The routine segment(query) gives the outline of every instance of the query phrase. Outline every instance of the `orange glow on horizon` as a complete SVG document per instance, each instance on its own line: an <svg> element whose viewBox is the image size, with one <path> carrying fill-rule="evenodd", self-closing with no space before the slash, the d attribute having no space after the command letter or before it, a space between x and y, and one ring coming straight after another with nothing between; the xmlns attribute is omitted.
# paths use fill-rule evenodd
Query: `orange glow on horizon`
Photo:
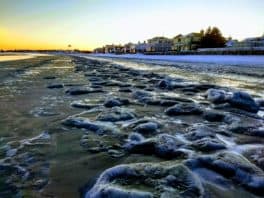
<svg viewBox="0 0 264 198"><path fill-rule="evenodd" d="M70 44L68 43L59 43L54 41L48 42L42 42L36 41L36 39L29 37L31 36L26 36L9 30L5 28L0 28L0 50L24 50L22 49L29 50L48 50L46 49L55 50L64 50L69 49L68 45ZM76 49L83 50L91 50L92 48L90 49L86 47L78 48L77 46ZM73 44L72 50L73 49L75 49Z"/></svg>
<svg viewBox="0 0 264 198"><path fill-rule="evenodd" d="M71 49L90 50L108 44L124 44L130 42L135 43L149 39L156 36L163 36L171 38L179 34L187 34L191 32L197 32L210 26L215 26L219 28L225 37L231 36L235 39L241 40L245 38L261 36L264 32L263 25L264 17L263 12L264 0L227 0L217 1L205 0L201 1L193 0L180 1L170 0L158 1L160 0L148 0L142 1L128 0L124 1L118 0L114 1L104 0L71 0L67 1L63 0L47 0L43 1L29 0L0 0L0 50L29 49L37 50L52 49L64 50L69 49L68 45L72 45Z"/></svg>

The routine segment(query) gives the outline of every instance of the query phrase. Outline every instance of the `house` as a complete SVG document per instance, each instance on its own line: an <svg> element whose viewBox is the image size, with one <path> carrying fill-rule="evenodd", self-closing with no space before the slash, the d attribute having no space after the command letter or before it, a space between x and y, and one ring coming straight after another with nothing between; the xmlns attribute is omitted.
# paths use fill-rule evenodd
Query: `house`
<svg viewBox="0 0 264 198"><path fill-rule="evenodd" d="M116 48L114 44L110 45L107 45L103 47L105 51L104 53L115 53L116 52Z"/></svg>
<svg viewBox="0 0 264 198"><path fill-rule="evenodd" d="M201 33L197 33L193 32L194 33L187 34L187 35L183 37L182 42L183 40L183 49L181 50L186 51L197 50L200 46L202 38L202 34Z"/></svg>
<svg viewBox="0 0 264 198"><path fill-rule="evenodd" d="M136 45L132 43L127 43L129 44L125 44L124 47L124 53L136 53Z"/></svg>
<svg viewBox="0 0 264 198"><path fill-rule="evenodd" d="M238 42L232 47L251 47L249 48L256 47L264 47L264 35L260 37L247 38L241 41L242 42Z"/></svg>
<svg viewBox="0 0 264 198"><path fill-rule="evenodd" d="M145 40L144 42L140 43L142 42L138 42L135 46L136 53L144 53L150 50L148 42L147 44Z"/></svg>
<svg viewBox="0 0 264 198"><path fill-rule="evenodd" d="M176 36L172 39L172 51L176 51L179 52L183 50L183 46L184 46L183 40L184 36L180 34Z"/></svg>
<svg viewBox="0 0 264 198"><path fill-rule="evenodd" d="M148 43L147 50L145 51L150 52L166 52L171 51L172 47L172 43L173 44L171 39L164 37L155 37L153 38L148 40Z"/></svg>
<svg viewBox="0 0 264 198"><path fill-rule="evenodd" d="M187 51L196 50L200 47L202 36L202 34L201 33L197 33L193 32L193 33L188 34L184 36L180 34L176 36L172 39L173 41L172 50L175 51L179 52L182 51Z"/></svg>
<svg viewBox="0 0 264 198"><path fill-rule="evenodd" d="M236 46L238 44L238 40L234 40L230 39L226 42L225 46L229 48L232 47Z"/></svg>
<svg viewBox="0 0 264 198"><path fill-rule="evenodd" d="M105 53L105 51L104 47L100 47L102 48L98 48L94 49L94 53Z"/></svg>
<svg viewBox="0 0 264 198"><path fill-rule="evenodd" d="M125 52L125 48L121 45L115 45L114 47L114 51L111 53L120 54L125 53L124 50Z"/></svg>

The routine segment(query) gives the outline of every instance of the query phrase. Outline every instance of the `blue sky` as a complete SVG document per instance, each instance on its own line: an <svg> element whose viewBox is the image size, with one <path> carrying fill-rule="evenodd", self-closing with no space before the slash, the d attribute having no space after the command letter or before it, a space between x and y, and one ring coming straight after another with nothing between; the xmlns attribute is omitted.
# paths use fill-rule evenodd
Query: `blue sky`
<svg viewBox="0 0 264 198"><path fill-rule="evenodd" d="M45 0L0 0L0 48L65 48L70 42L75 48L85 49L89 49L109 43L121 43L142 41L154 36L163 36L172 37L180 33L184 34L206 28L209 26L218 26L222 31L225 36L231 36L234 38L242 39L246 37L259 36L264 33L264 0L224 0L220 1L204 0L140 0Z"/></svg>

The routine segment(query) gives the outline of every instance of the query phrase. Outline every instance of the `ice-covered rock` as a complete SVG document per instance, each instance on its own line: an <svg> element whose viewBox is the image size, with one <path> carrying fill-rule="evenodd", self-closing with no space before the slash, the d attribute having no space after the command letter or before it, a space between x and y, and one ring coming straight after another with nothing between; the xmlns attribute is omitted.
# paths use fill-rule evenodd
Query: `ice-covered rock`
<svg viewBox="0 0 264 198"><path fill-rule="evenodd" d="M228 101L231 106L237 108L254 113L257 113L259 109L259 107L257 103L255 101L248 93L244 92L234 92L232 96Z"/></svg>
<svg viewBox="0 0 264 198"><path fill-rule="evenodd" d="M99 198L103 197L114 198L118 197L131 198L146 198L163 197L167 194L169 194L173 197L200 197L204 195L204 190L200 181L186 166L180 164L170 163L157 164L149 163L139 163L137 164L120 165L109 169L103 172L96 182L94 186L85 194L85 198ZM140 190L137 189L137 185L138 187Z"/></svg>
<svg viewBox="0 0 264 198"><path fill-rule="evenodd" d="M183 103L181 104L177 104L165 110L165 113L170 116L187 115L199 115L203 113L203 111L201 107L194 103Z"/></svg>
<svg viewBox="0 0 264 198"><path fill-rule="evenodd" d="M98 115L96 119L99 121L106 121L110 122L125 121L130 120L136 118L136 117L135 113L131 110L126 108L114 107L110 109L108 109L102 112Z"/></svg>
<svg viewBox="0 0 264 198"><path fill-rule="evenodd" d="M264 172L241 155L231 152L224 151L210 156L199 157L193 160L187 160L185 164L189 167L194 170L198 168L204 168L209 169L218 173L222 175L227 178L231 179L252 192L256 194L264 195Z"/></svg>
<svg viewBox="0 0 264 198"><path fill-rule="evenodd" d="M227 97L226 92L224 90L214 89L209 89L208 91L207 89L206 95L208 100L213 103L217 104L221 103L225 103L227 99Z"/></svg>
<svg viewBox="0 0 264 198"><path fill-rule="evenodd" d="M111 134L120 132L119 131L118 128L113 124L109 122L91 121L90 119L82 117L70 117L68 118L61 123L67 126L79 128L83 128L96 133L97 134L101 135L111 133Z"/></svg>

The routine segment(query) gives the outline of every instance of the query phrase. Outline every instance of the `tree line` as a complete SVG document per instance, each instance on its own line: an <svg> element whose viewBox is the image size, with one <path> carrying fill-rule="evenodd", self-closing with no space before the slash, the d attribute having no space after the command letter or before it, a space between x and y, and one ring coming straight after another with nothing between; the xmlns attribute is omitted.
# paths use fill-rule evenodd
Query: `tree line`
<svg viewBox="0 0 264 198"><path fill-rule="evenodd" d="M200 32L202 36L200 46L202 48L218 48L225 47L225 44L227 40L224 38L219 28L215 27L211 28L212 27L208 27L205 31L203 30Z"/></svg>

